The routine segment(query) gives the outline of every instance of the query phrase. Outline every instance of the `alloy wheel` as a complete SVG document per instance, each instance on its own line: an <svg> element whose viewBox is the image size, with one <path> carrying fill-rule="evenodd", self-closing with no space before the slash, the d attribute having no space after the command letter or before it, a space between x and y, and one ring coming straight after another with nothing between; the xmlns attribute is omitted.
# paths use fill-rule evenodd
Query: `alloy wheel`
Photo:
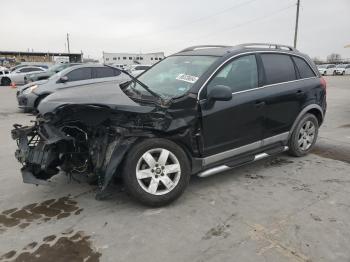
<svg viewBox="0 0 350 262"><path fill-rule="evenodd" d="M136 177L138 182L142 189L150 194L155 195L163 195L168 193L174 189L178 183L180 179L181 173L181 169L180 162L174 154L168 150L163 148L157 148L155 149L151 149L145 152L137 162L136 171Z"/></svg>
<svg viewBox="0 0 350 262"><path fill-rule="evenodd" d="M313 143L315 138L315 131L316 129L314 123L311 121L306 121L302 126L299 132L298 141L298 145L301 150L305 151L309 149Z"/></svg>

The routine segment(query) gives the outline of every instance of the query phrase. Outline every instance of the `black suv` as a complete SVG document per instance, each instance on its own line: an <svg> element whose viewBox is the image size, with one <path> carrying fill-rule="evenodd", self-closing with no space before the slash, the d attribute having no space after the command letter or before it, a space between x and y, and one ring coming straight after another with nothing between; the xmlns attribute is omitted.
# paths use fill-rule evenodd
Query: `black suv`
<svg viewBox="0 0 350 262"><path fill-rule="evenodd" d="M309 57L288 46L273 44L254 44L234 46L198 46L187 48L159 62L137 78L130 76L130 80L120 83L104 83L104 88L110 84L115 95L105 95L103 99L98 99L102 89L97 85L86 87L79 94L77 89L56 92L42 101L35 125L29 126L14 125L11 136L18 141L17 159L23 164L22 175L25 183L43 184L60 170L67 174L87 176L91 179L95 178L99 188L96 198L101 199L107 196L114 177L121 176L128 192L142 203L153 206L165 205L179 197L187 187L191 174L204 177L288 150L291 155L302 156L308 153L314 145L326 111L326 84Z"/></svg>

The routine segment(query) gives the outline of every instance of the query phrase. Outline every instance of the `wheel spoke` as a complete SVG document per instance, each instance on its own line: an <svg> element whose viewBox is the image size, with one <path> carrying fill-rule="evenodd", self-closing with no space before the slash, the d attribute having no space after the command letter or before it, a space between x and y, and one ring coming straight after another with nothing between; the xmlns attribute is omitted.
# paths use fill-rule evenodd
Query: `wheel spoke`
<svg viewBox="0 0 350 262"><path fill-rule="evenodd" d="M154 167L156 162L153 156L148 152L146 152L143 156L143 158L149 167L152 168Z"/></svg>
<svg viewBox="0 0 350 262"><path fill-rule="evenodd" d="M160 179L161 181L167 189L171 189L174 185L174 182L166 175L162 176Z"/></svg>
<svg viewBox="0 0 350 262"><path fill-rule="evenodd" d="M309 137L308 135L306 139L307 141L308 142L311 144L313 141L314 137L312 135L309 135Z"/></svg>
<svg viewBox="0 0 350 262"><path fill-rule="evenodd" d="M149 185L148 190L149 193L155 194L157 191L159 183L159 181L153 178L152 178Z"/></svg>
<svg viewBox="0 0 350 262"><path fill-rule="evenodd" d="M301 138L298 140L298 144L300 148L301 147L304 141L303 138Z"/></svg>
<svg viewBox="0 0 350 262"><path fill-rule="evenodd" d="M168 159L169 155L169 151L165 149L162 149L161 153L159 157L158 162L161 165L165 165Z"/></svg>
<svg viewBox="0 0 350 262"><path fill-rule="evenodd" d="M311 126L308 131L308 133L309 135L314 134L315 130L315 126Z"/></svg>
<svg viewBox="0 0 350 262"><path fill-rule="evenodd" d="M137 179L143 179L151 177L152 175L151 169L146 169L142 170L138 170L136 173Z"/></svg>
<svg viewBox="0 0 350 262"><path fill-rule="evenodd" d="M167 165L165 166L165 170L164 170L166 174L170 174L172 173L179 172L180 170L180 165L178 164L170 164L172 165Z"/></svg>
<svg viewBox="0 0 350 262"><path fill-rule="evenodd" d="M305 139L302 147L303 150L306 150L308 148L308 144L306 140Z"/></svg>
<svg viewBox="0 0 350 262"><path fill-rule="evenodd" d="M305 130L308 130L310 127L310 123L312 122L308 121L307 121L305 126Z"/></svg>

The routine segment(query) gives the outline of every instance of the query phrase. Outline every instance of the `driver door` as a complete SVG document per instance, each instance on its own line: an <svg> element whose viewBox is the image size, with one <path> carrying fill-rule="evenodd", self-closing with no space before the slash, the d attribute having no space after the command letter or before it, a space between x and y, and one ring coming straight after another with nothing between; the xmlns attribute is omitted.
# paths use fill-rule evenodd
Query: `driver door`
<svg viewBox="0 0 350 262"><path fill-rule="evenodd" d="M211 101L206 97L200 101L203 149L204 156L208 156L221 153L222 158L228 158L241 153L259 148L261 143L263 127L264 107L264 92L263 88L259 88L257 60L255 54L239 56L225 65L218 72L209 82L203 91L206 93L212 88L217 85L224 85L231 88L233 95L231 101Z"/></svg>

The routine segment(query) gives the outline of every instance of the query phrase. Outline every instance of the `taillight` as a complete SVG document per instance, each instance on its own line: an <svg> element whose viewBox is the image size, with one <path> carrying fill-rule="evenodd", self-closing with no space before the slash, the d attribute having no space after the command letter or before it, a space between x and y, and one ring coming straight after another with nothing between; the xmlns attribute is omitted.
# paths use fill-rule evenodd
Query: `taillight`
<svg viewBox="0 0 350 262"><path fill-rule="evenodd" d="M320 79L321 85L325 90L325 92L327 88L327 84L325 78L321 77Z"/></svg>

